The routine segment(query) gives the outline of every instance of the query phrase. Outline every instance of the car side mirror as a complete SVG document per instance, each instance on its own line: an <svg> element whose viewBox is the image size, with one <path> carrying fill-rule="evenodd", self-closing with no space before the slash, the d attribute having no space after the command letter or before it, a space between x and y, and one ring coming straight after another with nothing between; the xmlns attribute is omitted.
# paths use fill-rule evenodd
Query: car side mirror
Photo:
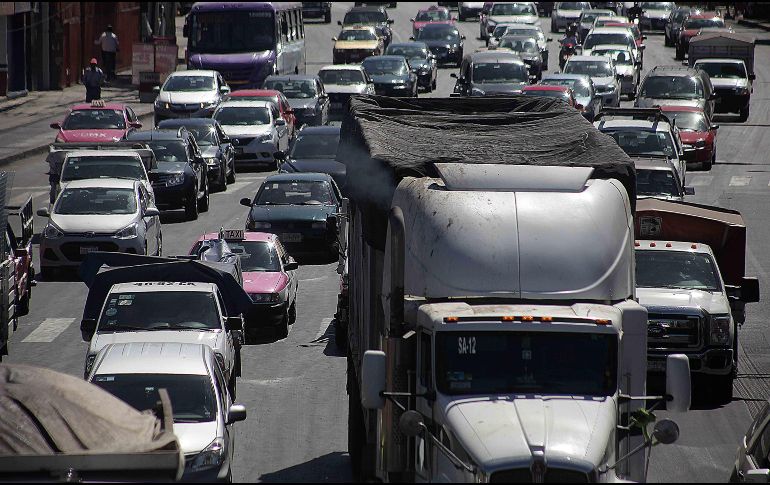
<svg viewBox="0 0 770 485"><path fill-rule="evenodd" d="M226 331L239 331L243 330L243 319L239 316L235 316L233 317L227 317L226 322Z"/></svg>
<svg viewBox="0 0 770 485"><path fill-rule="evenodd" d="M647 40L648 37L646 35L642 35L641 39L643 40Z"/></svg>
<svg viewBox="0 0 770 485"><path fill-rule="evenodd" d="M576 103L574 107L575 107L576 110L581 111L585 108L584 107L582 104L578 103Z"/></svg>
<svg viewBox="0 0 770 485"><path fill-rule="evenodd" d="M50 217L50 212L49 208L45 207L38 209L36 212L37 215L43 217Z"/></svg>
<svg viewBox="0 0 770 485"><path fill-rule="evenodd" d="M752 73L748 75L748 79L752 81L754 81L756 79L756 75Z"/></svg>
<svg viewBox="0 0 770 485"><path fill-rule="evenodd" d="M721 125L712 125L710 129L713 130L718 130L720 126Z"/></svg>
<svg viewBox="0 0 770 485"><path fill-rule="evenodd" d="M361 395L361 401L364 408L369 409L382 409L385 404L385 399L383 395L386 385L387 360L385 352L370 350L365 352L363 359L361 379L362 384Z"/></svg>
<svg viewBox="0 0 770 485"><path fill-rule="evenodd" d="M740 294L740 300L745 303L754 303L760 301L760 291L758 279L754 277L743 277L741 281Z"/></svg>
<svg viewBox="0 0 770 485"><path fill-rule="evenodd" d="M227 94L231 93L231 88L228 86L221 86L219 90L221 94Z"/></svg>
<svg viewBox="0 0 770 485"><path fill-rule="evenodd" d="M414 22L416 20L414 18L410 18L410 22Z"/></svg>
<svg viewBox="0 0 770 485"><path fill-rule="evenodd" d="M252 203L251 199L247 198L243 198L240 200L240 204L247 207L251 208L252 204Z"/></svg>
<svg viewBox="0 0 770 485"><path fill-rule="evenodd" d="M189 26L186 22L183 27L183 37L185 37L185 38L189 36Z"/></svg>
<svg viewBox="0 0 770 485"><path fill-rule="evenodd" d="M684 189L684 194L690 196L695 195L695 188L691 186L685 186Z"/></svg>
<svg viewBox="0 0 770 485"><path fill-rule="evenodd" d="M689 410L691 402L691 379L689 359L685 354L672 354L667 357L666 362L666 383L667 411L674 413L683 413Z"/></svg>
<svg viewBox="0 0 770 485"><path fill-rule="evenodd" d="M646 45L643 45L639 46L640 51L641 50L645 50L646 49Z"/></svg>
<svg viewBox="0 0 770 485"><path fill-rule="evenodd" d="M393 23L394 25L394 19L389 19L388 18L387 23L392 25Z"/></svg>
<svg viewBox="0 0 770 485"><path fill-rule="evenodd" d="M460 38L461 40L465 40L466 38L466 36L465 35L461 35Z"/></svg>
<svg viewBox="0 0 770 485"><path fill-rule="evenodd" d="M142 124L141 122L133 122L129 123L129 126L136 129L141 129L143 125Z"/></svg>
<svg viewBox="0 0 770 485"><path fill-rule="evenodd" d="M247 417L247 412L245 406L237 404L234 404L229 407L227 414L226 424L228 425L232 424L236 422L244 421Z"/></svg>
<svg viewBox="0 0 770 485"><path fill-rule="evenodd" d="M337 37L332 37L332 41L335 42L338 40Z"/></svg>
<svg viewBox="0 0 770 485"><path fill-rule="evenodd" d="M768 483L770 480L770 469L764 468L760 469L749 470L744 473L743 480L744 483Z"/></svg>
<svg viewBox="0 0 770 485"><path fill-rule="evenodd" d="M159 93L161 89L160 86L152 86L154 87L152 89L153 93L157 94Z"/></svg>
<svg viewBox="0 0 770 485"><path fill-rule="evenodd" d="M155 207L149 207L145 209L144 213L144 217L153 217L160 216L160 211Z"/></svg>
<svg viewBox="0 0 770 485"><path fill-rule="evenodd" d="M55 122L48 125L53 129L61 129L61 125L59 122Z"/></svg>
<svg viewBox="0 0 770 485"><path fill-rule="evenodd" d="M299 269L299 265L296 261L292 261L285 264L284 265L284 270L287 271L291 271Z"/></svg>
<svg viewBox="0 0 770 485"><path fill-rule="evenodd" d="M274 153L274 158L277 160L285 160L287 157L286 153L284 151L280 150L279 150L275 152Z"/></svg>
<svg viewBox="0 0 770 485"><path fill-rule="evenodd" d="M546 38L546 42L549 42L553 41L553 38Z"/></svg>
<svg viewBox="0 0 770 485"><path fill-rule="evenodd" d="M96 319L83 319L80 326L81 330L81 334L82 340L88 342L92 339L96 329Z"/></svg>
<svg viewBox="0 0 770 485"><path fill-rule="evenodd" d="M343 24L342 21L337 20L339 21L336 23L340 26L344 25Z"/></svg>
<svg viewBox="0 0 770 485"><path fill-rule="evenodd" d="M409 39L410 40L414 41L415 39L415 37L414 36L410 36Z"/></svg>

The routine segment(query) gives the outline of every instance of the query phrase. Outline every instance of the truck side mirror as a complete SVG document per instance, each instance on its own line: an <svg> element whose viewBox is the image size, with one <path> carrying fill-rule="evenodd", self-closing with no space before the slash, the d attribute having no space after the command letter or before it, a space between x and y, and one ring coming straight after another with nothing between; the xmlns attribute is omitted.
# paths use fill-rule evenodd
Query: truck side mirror
<svg viewBox="0 0 770 485"><path fill-rule="evenodd" d="M691 378L689 360L687 356L683 354L672 354L667 357L666 364L666 381L667 411L674 413L683 413L689 410L691 402Z"/></svg>
<svg viewBox="0 0 770 485"><path fill-rule="evenodd" d="M414 410L409 410L404 412L399 420L399 429L406 437L413 437L421 435L425 428L423 417L420 413Z"/></svg>
<svg viewBox="0 0 770 485"><path fill-rule="evenodd" d="M361 382L362 383L361 396L362 405L367 409L382 409L385 405L385 397L382 395L385 390L386 382L387 358L385 353L381 351L370 350L365 352L362 363Z"/></svg>
<svg viewBox="0 0 770 485"><path fill-rule="evenodd" d="M653 436L659 444L672 444L678 440L680 433L678 425L673 421L669 419L662 419L655 424L653 432Z"/></svg>
<svg viewBox="0 0 770 485"><path fill-rule="evenodd" d="M760 301L760 291L758 279L754 277L744 277L741 282L740 293L740 300L745 303L754 303Z"/></svg>
<svg viewBox="0 0 770 485"><path fill-rule="evenodd" d="M694 195L695 195L695 188L691 186L685 186L684 189L684 194L689 196Z"/></svg>
<svg viewBox="0 0 770 485"><path fill-rule="evenodd" d="M92 339L96 329L96 319L92 319L83 319L80 326L81 330L81 336L83 341L88 342Z"/></svg>
<svg viewBox="0 0 770 485"><path fill-rule="evenodd" d="M242 317L238 316L236 317L227 317L226 322L226 331L238 331L243 330L243 322Z"/></svg>
<svg viewBox="0 0 770 485"><path fill-rule="evenodd" d="M237 404L234 404L229 407L227 414L226 424L229 425L240 421L244 421L247 416L247 412L245 406Z"/></svg>

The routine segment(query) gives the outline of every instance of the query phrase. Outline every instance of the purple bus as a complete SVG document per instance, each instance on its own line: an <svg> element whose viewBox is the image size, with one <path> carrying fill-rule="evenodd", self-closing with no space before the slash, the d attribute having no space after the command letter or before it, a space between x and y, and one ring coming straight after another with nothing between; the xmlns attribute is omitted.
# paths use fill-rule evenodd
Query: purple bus
<svg viewBox="0 0 770 485"><path fill-rule="evenodd" d="M306 70L305 36L301 2L195 2L185 20L184 35L188 38L187 57L187 69L210 69L219 71L232 88L260 88L265 78L272 74L304 74Z"/></svg>

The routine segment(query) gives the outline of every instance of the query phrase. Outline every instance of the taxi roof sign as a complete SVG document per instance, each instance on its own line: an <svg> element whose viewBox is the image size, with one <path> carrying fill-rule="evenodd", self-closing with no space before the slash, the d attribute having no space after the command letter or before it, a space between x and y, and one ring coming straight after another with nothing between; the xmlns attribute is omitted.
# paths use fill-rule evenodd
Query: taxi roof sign
<svg viewBox="0 0 770 485"><path fill-rule="evenodd" d="M241 229L226 229L221 232L223 232L223 236L225 240L245 240L245 230Z"/></svg>

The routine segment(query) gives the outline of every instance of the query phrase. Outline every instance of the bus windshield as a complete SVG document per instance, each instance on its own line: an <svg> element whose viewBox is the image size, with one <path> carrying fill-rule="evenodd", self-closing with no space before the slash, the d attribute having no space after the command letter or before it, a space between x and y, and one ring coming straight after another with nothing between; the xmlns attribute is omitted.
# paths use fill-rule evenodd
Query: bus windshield
<svg viewBox="0 0 770 485"><path fill-rule="evenodd" d="M226 53L253 52L274 50L276 45L275 24L273 12L267 11L238 11L204 12L196 13L191 15L189 45L192 52L225 54Z"/></svg>

